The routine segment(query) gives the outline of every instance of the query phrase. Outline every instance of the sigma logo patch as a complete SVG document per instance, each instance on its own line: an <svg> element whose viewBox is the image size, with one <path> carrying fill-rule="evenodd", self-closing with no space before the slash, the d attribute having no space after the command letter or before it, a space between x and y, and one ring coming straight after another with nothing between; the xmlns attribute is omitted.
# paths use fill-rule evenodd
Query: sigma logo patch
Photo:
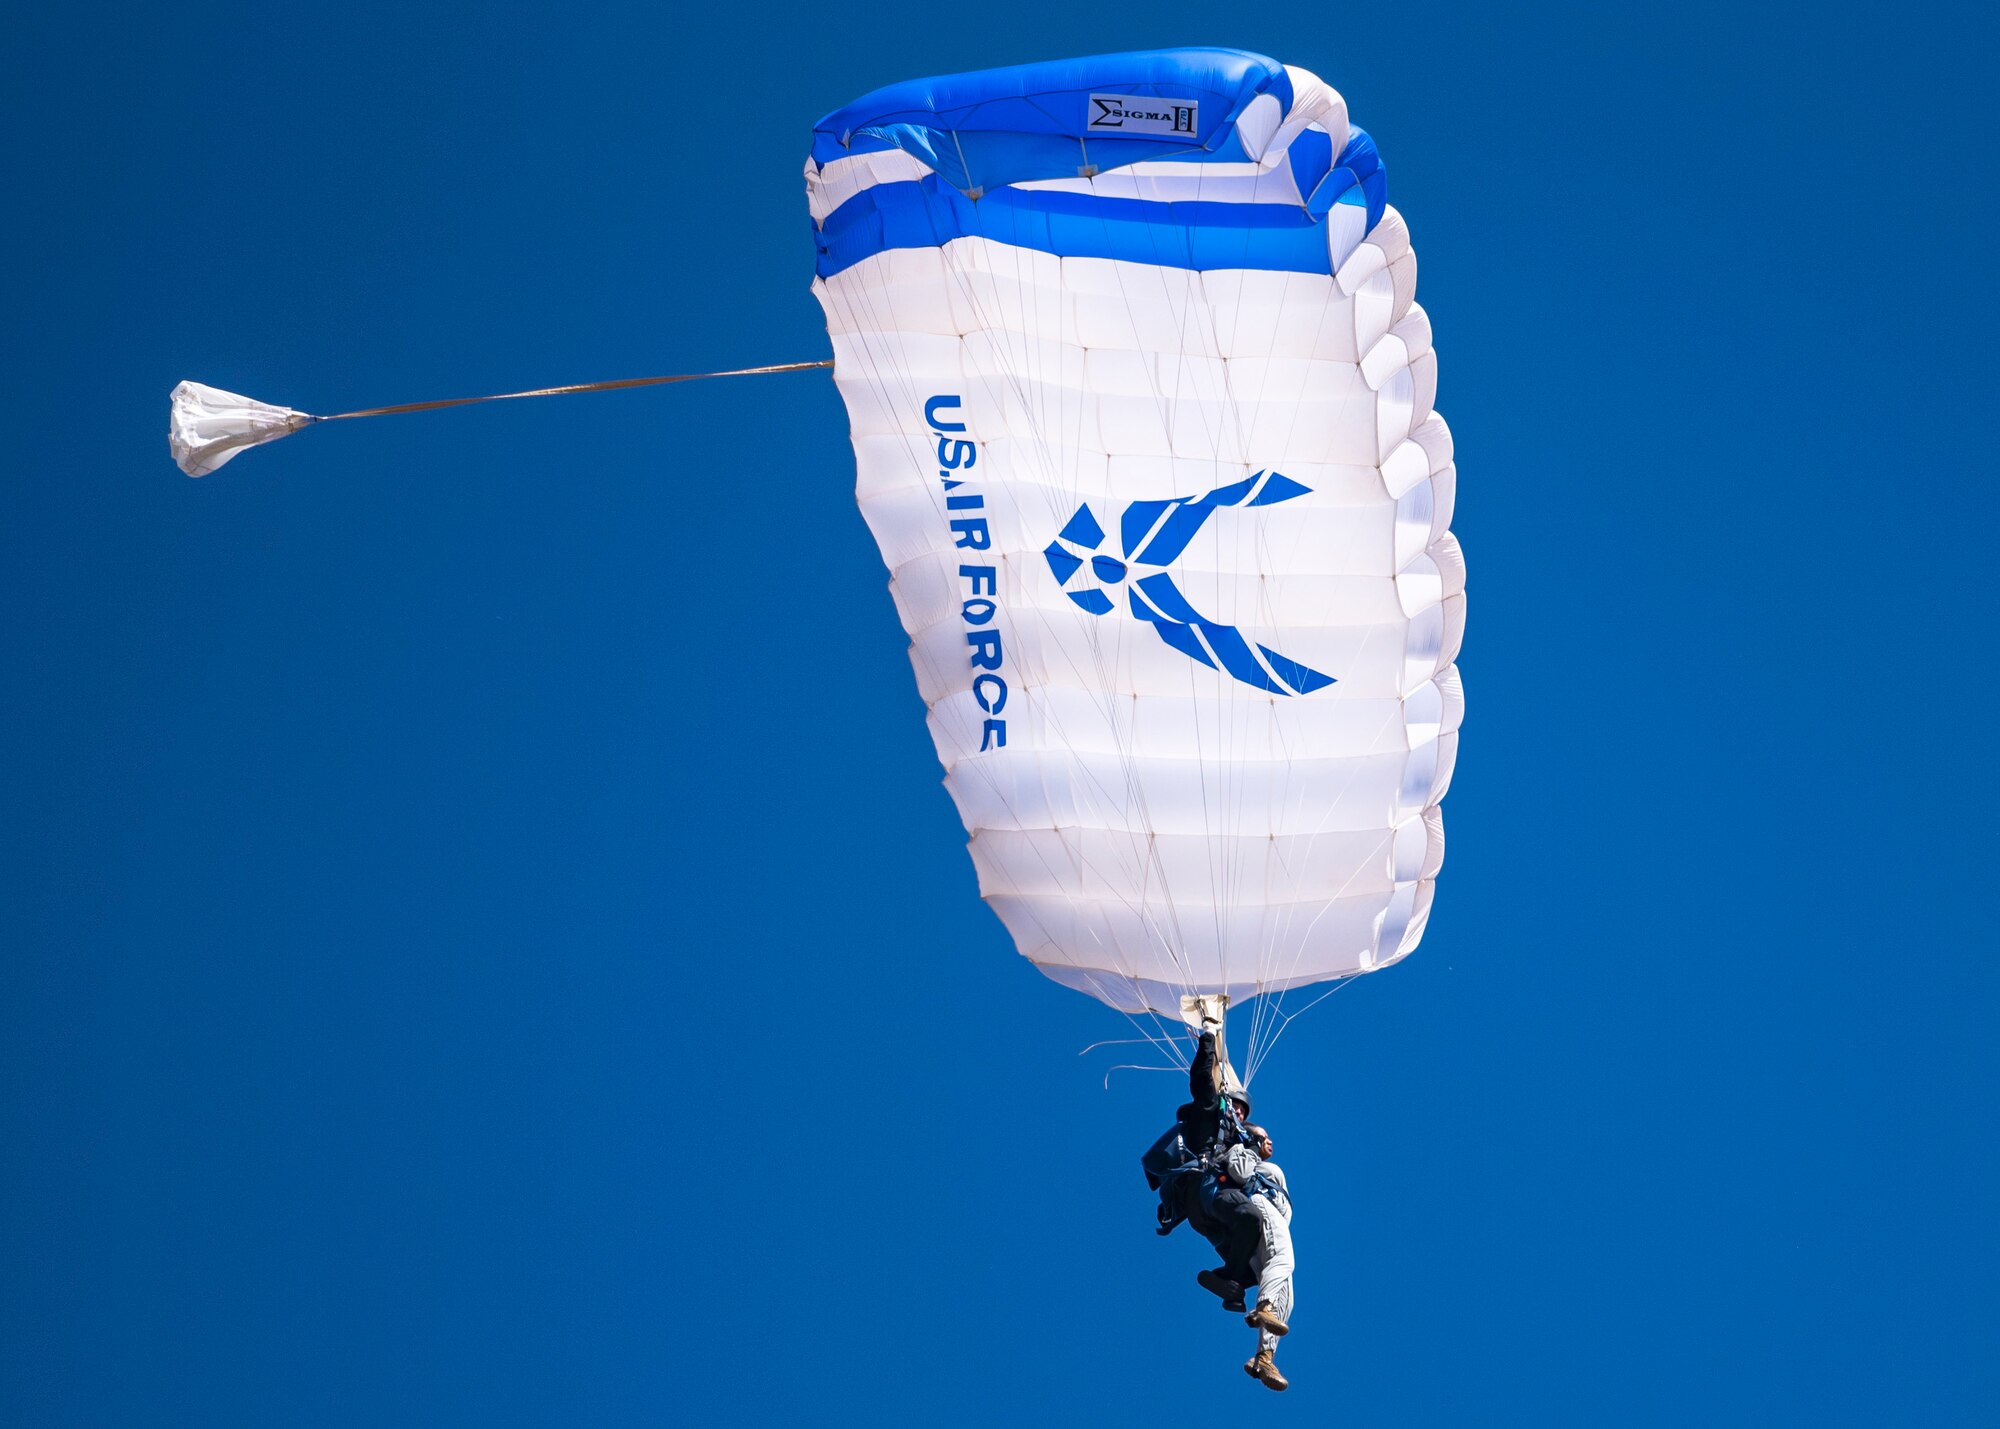
<svg viewBox="0 0 2000 1429"><path fill-rule="evenodd" d="M1197 138L1198 101L1183 101L1150 97L1092 93L1088 99L1087 132L1175 137L1192 141Z"/></svg>
<svg viewBox="0 0 2000 1429"><path fill-rule="evenodd" d="M1093 616L1111 615L1122 603L1133 617L1149 623L1166 644L1201 664L1220 670L1253 687L1286 696L1304 695L1335 683L1334 679L1245 638L1236 627L1212 622L1196 611L1176 586L1167 569L1219 508L1274 505L1310 493L1310 489L1276 472L1260 472L1247 479L1196 497L1130 503L1118 519L1120 557L1102 551L1108 535L1088 504L1081 505L1043 552L1053 575L1071 602Z"/></svg>

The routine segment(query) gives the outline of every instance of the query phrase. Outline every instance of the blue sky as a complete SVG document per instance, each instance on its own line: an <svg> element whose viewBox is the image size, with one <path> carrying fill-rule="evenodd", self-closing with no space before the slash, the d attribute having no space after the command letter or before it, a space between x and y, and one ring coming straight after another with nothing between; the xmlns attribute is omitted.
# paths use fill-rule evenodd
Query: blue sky
<svg viewBox="0 0 2000 1429"><path fill-rule="evenodd" d="M1092 19L1073 6L784 8L389 6L24 15L7 94L10 479L0 550L6 992L0 999L0 1419L24 1425L1119 1423L1242 1411L1374 1425L1983 1424L1999 1409L1987 664L1992 172L1979 33L1937 7L1322 7L1300 16L1163 4ZM1191 1283L1199 1245L1154 1237L1135 1159L1177 1100L1172 1080L1076 1053L1126 1024L1032 973L979 902L852 483L840 403L818 374L487 408L317 430L192 483L165 456L166 390L184 376L312 410L825 356L799 172L814 118L883 82L1070 54L1193 42L1250 47L1321 72L1378 140L1418 247L1461 473L1457 526L1471 564L1467 723L1435 916L1421 952L1293 1025L1257 1087L1299 1198L1300 1300L1281 1401L1238 1373L1248 1336Z"/></svg>

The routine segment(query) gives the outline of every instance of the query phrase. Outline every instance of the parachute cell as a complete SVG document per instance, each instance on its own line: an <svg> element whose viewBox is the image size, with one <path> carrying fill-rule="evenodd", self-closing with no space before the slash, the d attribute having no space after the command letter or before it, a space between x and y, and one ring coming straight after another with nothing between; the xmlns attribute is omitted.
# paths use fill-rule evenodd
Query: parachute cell
<svg viewBox="0 0 2000 1429"><path fill-rule="evenodd" d="M1448 529L1456 491L1450 434L1432 408L1437 376L1429 321L1414 301L1415 260L1374 147L1334 91L1308 72L1237 50L1177 50L1110 56L920 81L879 90L819 122L806 172L823 303L856 454L858 502L884 556L948 789L968 829L981 892L1040 970L1119 1009L1179 1014L1183 995L1221 992L1234 1001L1376 969L1407 955L1422 935L1444 846L1438 806L1452 774L1462 702L1454 662L1464 625L1464 561Z"/></svg>

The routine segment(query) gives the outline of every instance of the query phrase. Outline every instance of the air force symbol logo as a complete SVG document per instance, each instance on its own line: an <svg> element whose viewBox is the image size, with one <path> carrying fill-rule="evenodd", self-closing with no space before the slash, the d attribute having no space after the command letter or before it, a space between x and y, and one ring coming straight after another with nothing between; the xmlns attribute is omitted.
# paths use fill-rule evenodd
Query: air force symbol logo
<svg viewBox="0 0 2000 1429"><path fill-rule="evenodd" d="M1276 472L1261 473L1198 497L1132 502L1117 520L1123 559L1100 552L1107 535L1088 504L1080 506L1043 554L1068 599L1094 616L1110 615L1116 607L1112 592L1121 589L1131 615L1150 624L1164 642L1199 663L1222 670L1247 685L1286 696L1307 694L1334 683L1334 679L1248 640L1234 626L1215 624L1198 613L1176 587L1168 569L1218 508L1268 506L1308 494L1310 489Z"/></svg>

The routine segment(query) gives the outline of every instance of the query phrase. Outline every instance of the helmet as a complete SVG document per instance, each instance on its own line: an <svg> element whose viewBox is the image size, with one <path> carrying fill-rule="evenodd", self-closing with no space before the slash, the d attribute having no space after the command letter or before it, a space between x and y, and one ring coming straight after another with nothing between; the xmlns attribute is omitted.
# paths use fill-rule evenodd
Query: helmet
<svg viewBox="0 0 2000 1429"><path fill-rule="evenodd" d="M1222 1095L1225 1099L1237 1104L1245 1118L1251 1114L1251 1099L1247 1090L1236 1077L1233 1068L1226 1068Z"/></svg>

